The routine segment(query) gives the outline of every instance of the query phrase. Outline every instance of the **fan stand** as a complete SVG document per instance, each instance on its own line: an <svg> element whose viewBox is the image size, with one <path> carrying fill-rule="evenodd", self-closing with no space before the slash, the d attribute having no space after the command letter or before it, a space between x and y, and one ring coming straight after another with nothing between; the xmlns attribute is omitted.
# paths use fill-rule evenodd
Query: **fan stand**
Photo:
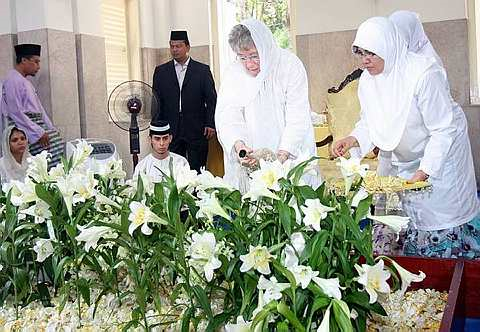
<svg viewBox="0 0 480 332"><path fill-rule="evenodd" d="M138 125L137 116L140 112L142 107L142 102L136 97L134 97L129 99L127 103L127 107L131 115L130 120L129 134L130 148L130 154L132 154L133 164L133 170L138 163L138 155L140 152L140 148L139 129Z"/></svg>

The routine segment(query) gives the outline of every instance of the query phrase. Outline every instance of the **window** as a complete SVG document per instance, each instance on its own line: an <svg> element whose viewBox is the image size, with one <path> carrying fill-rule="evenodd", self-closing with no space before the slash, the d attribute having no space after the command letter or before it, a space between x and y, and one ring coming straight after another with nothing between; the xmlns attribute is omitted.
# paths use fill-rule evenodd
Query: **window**
<svg viewBox="0 0 480 332"><path fill-rule="evenodd" d="M130 79L129 60L127 34L127 27L126 4L125 0L102 0L102 10L103 26L105 41L106 67L107 89L108 96L112 92L115 87L119 84Z"/></svg>

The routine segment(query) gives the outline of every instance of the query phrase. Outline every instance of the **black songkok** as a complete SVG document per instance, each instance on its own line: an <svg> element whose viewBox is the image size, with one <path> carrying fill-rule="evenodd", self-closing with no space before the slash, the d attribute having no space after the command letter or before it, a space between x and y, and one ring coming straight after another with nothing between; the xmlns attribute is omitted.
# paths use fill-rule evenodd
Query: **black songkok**
<svg viewBox="0 0 480 332"><path fill-rule="evenodd" d="M171 31L170 40L173 41L184 41L188 42L188 38L187 31L179 30L174 30L176 31Z"/></svg>
<svg viewBox="0 0 480 332"><path fill-rule="evenodd" d="M33 44L19 44L14 47L15 49L16 57L40 56L41 52L41 45Z"/></svg>

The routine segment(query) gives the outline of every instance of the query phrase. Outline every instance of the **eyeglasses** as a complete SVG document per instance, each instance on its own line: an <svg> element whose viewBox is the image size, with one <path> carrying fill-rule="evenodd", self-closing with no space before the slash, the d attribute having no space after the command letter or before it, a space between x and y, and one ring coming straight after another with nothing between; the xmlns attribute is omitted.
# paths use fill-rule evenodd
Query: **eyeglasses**
<svg viewBox="0 0 480 332"><path fill-rule="evenodd" d="M237 60L242 62L245 63L249 61L251 61L258 64L260 62L260 58L258 54L254 54L249 56L243 55L241 55L237 54Z"/></svg>
<svg viewBox="0 0 480 332"><path fill-rule="evenodd" d="M357 56L361 58L372 58L376 56L376 54L367 50L365 50L356 46L353 46L352 49L352 53Z"/></svg>

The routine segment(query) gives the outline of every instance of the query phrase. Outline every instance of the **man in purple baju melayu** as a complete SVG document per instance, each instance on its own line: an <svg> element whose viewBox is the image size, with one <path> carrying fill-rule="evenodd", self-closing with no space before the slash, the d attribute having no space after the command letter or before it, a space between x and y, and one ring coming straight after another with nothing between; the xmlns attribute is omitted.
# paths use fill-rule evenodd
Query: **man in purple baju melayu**
<svg viewBox="0 0 480 332"><path fill-rule="evenodd" d="M49 163L49 167L56 165L60 160L63 150L63 142L57 130L53 125L42 105L33 85L26 77L35 75L40 70L40 56L41 46L34 44L21 44L15 46L16 60L15 68L9 71L6 78L3 82L0 104L0 114L4 122L2 127L7 127L8 124L14 125L20 129L28 136L30 154L35 155L45 150L51 154L51 159Z"/></svg>

